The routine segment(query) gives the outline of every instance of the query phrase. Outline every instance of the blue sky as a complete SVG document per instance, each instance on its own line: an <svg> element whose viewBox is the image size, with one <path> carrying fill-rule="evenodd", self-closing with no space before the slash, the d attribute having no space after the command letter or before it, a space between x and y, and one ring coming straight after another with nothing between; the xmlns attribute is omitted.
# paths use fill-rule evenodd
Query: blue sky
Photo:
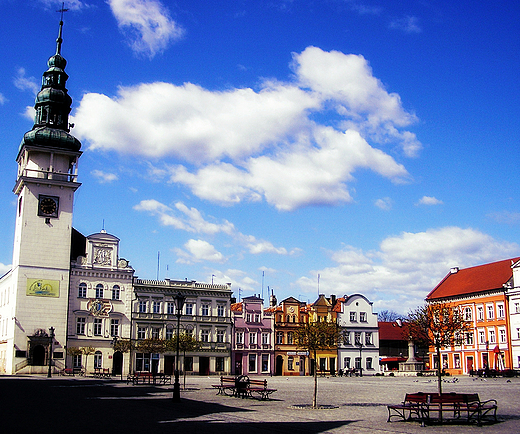
<svg viewBox="0 0 520 434"><path fill-rule="evenodd" d="M418 305L453 266L467 267L519 255L520 205L517 192L519 155L520 71L519 3L497 2L300 0L225 1L80 0L66 2L62 53L67 60L68 88L73 100L72 133L83 142L79 168L81 187L76 194L74 226L86 236L104 228L121 239L121 256L129 260L139 277L183 279L232 284L235 296L264 295L272 288L279 301L290 296L313 302L319 293L338 295L361 293L374 302L374 311L388 309L403 313ZM23 134L32 128L32 107L47 60L54 52L61 2L0 0L0 9L4 15L0 95L1 158L0 271L7 271L11 262L15 212L16 153Z"/></svg>

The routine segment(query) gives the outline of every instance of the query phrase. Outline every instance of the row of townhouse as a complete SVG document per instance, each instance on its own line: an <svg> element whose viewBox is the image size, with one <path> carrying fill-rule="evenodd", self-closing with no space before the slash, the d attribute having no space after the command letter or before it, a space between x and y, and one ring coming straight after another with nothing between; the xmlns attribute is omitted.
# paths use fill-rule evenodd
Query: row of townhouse
<svg viewBox="0 0 520 434"><path fill-rule="evenodd" d="M470 329L465 332L461 344L441 350L441 367L451 374L466 374L483 369L507 370L520 368L520 264L519 257L463 269L452 268L446 276L426 297L427 303L446 303L460 311L464 318L470 325ZM430 351L430 367L438 367L439 362L434 352Z"/></svg>

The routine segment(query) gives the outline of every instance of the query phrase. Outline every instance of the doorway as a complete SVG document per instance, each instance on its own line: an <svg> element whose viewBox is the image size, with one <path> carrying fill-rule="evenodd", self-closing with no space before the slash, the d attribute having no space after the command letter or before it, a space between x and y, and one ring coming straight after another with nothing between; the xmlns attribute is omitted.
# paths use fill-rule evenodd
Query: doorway
<svg viewBox="0 0 520 434"><path fill-rule="evenodd" d="M35 366L43 366L45 365L46 353L44 346L40 345L38 345L33 348L32 357L32 364Z"/></svg>
<svg viewBox="0 0 520 434"><path fill-rule="evenodd" d="M204 376L205 376L209 375L210 371L210 361L209 357L199 357L199 375Z"/></svg>
<svg viewBox="0 0 520 434"><path fill-rule="evenodd" d="M118 351L113 354L113 358L112 375L116 376L117 375L122 375L123 365L123 354L119 351Z"/></svg>
<svg viewBox="0 0 520 434"><path fill-rule="evenodd" d="M275 375L279 376L283 375L283 357L280 355L279 354L276 358L276 364Z"/></svg>

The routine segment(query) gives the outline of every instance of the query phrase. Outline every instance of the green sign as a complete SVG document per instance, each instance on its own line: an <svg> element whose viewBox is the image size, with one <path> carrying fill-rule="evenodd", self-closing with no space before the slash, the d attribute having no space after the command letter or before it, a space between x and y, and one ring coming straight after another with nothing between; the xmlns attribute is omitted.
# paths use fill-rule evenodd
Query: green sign
<svg viewBox="0 0 520 434"><path fill-rule="evenodd" d="M35 279L27 279L27 286L26 295L30 296L53 297L59 297L60 292L59 287L60 282L55 280Z"/></svg>

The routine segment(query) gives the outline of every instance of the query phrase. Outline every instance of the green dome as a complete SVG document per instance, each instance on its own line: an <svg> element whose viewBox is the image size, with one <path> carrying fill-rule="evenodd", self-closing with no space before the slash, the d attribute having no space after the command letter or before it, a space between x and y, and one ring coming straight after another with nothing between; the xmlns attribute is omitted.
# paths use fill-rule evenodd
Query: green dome
<svg viewBox="0 0 520 434"><path fill-rule="evenodd" d="M50 128L46 126L44 127L36 128L26 133L23 138L20 145L20 149L24 146L38 146L56 148L76 152L80 150L81 146L81 142L69 133L63 130Z"/></svg>

